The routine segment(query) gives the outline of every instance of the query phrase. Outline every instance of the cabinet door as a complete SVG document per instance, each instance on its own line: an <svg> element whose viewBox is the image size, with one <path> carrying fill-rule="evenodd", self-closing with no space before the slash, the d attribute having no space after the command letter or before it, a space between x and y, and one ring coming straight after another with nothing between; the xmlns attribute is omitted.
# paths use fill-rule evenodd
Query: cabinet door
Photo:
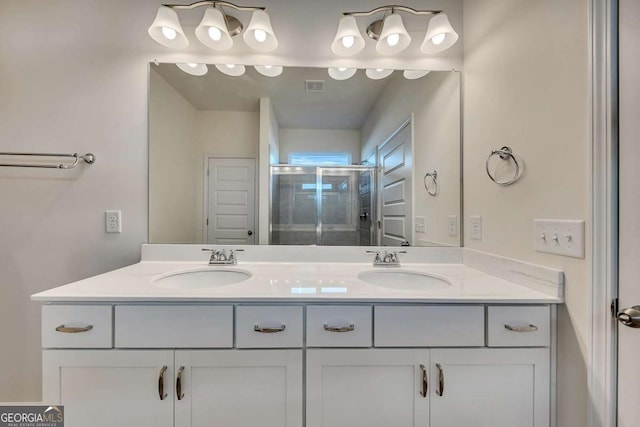
<svg viewBox="0 0 640 427"><path fill-rule="evenodd" d="M102 427L125 426L148 427L172 427L174 411L173 400L173 351L124 351L102 350L44 350L43 355L43 403L64 405L66 427Z"/></svg>
<svg viewBox="0 0 640 427"><path fill-rule="evenodd" d="M428 369L429 363L429 350L364 349L360 350L307 350L307 427L400 427L427 426L429 419L429 397L421 395L427 390L423 381L426 375L420 365Z"/></svg>
<svg viewBox="0 0 640 427"><path fill-rule="evenodd" d="M498 426L521 427L548 427L550 422L550 367L549 362L550 354L548 349L433 349L431 353L430 375L431 383L430 397L431 403L431 427L458 427L467 425L477 427L494 427Z"/></svg>
<svg viewBox="0 0 640 427"><path fill-rule="evenodd" d="M208 427L213 426L236 427L258 426L263 427L299 427L303 426L302 417L302 381L302 350L194 350L192 351L176 351L175 369L180 378L182 396L176 400L176 427Z"/></svg>

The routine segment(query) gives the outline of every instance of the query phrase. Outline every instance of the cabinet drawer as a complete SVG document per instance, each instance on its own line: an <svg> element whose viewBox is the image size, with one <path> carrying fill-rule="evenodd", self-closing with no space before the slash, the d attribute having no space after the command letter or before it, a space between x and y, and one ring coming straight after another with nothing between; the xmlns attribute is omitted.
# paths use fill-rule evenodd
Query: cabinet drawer
<svg viewBox="0 0 640 427"><path fill-rule="evenodd" d="M42 309L42 347L47 348L111 348L113 335L112 328L112 306L84 306L62 305L44 305Z"/></svg>
<svg viewBox="0 0 640 427"><path fill-rule="evenodd" d="M488 308L488 347L516 347L520 346L533 347L548 347L550 344L550 306L493 306Z"/></svg>
<svg viewBox="0 0 640 427"><path fill-rule="evenodd" d="M372 306L307 306L307 347L370 347L372 343Z"/></svg>
<svg viewBox="0 0 640 427"><path fill-rule="evenodd" d="M374 339L374 346L379 347L467 347L484 346L485 339L484 332L484 306L374 306L374 322L375 326Z"/></svg>
<svg viewBox="0 0 640 427"><path fill-rule="evenodd" d="M303 308L299 306L237 306L236 311L236 348L298 348L303 346Z"/></svg>
<svg viewBox="0 0 640 427"><path fill-rule="evenodd" d="M115 346L121 348L231 348L233 344L233 306L211 306L185 305L183 306L116 306L115 313Z"/></svg>

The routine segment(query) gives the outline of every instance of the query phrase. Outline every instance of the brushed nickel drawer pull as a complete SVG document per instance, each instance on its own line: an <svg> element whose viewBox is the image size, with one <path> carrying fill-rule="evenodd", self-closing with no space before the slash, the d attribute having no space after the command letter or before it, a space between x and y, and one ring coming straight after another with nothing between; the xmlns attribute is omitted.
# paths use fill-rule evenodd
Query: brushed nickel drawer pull
<svg viewBox="0 0 640 427"><path fill-rule="evenodd" d="M419 366L421 370L422 387L421 388L420 395L425 398L427 397L428 393L428 380L427 371L425 365L421 364Z"/></svg>
<svg viewBox="0 0 640 427"><path fill-rule="evenodd" d="M181 366L178 371L177 375L176 386L176 391L177 399L181 401L184 397L184 393L182 393L182 374L184 370L184 366Z"/></svg>
<svg viewBox="0 0 640 427"><path fill-rule="evenodd" d="M437 395L442 397L444 392L444 374L442 366L440 364L436 364L436 368L438 369L438 388L436 391Z"/></svg>
<svg viewBox="0 0 640 427"><path fill-rule="evenodd" d="M164 400L167 396L167 395L164 391L164 374L168 368L167 367L166 365L161 368L159 375L158 386L158 391L160 400Z"/></svg>
<svg viewBox="0 0 640 427"><path fill-rule="evenodd" d="M347 326L329 326L329 325L325 323L324 326L324 330L330 332L336 332L340 333L345 332L350 332L355 330L355 325L352 323Z"/></svg>
<svg viewBox="0 0 640 427"><path fill-rule="evenodd" d="M534 332L538 330L538 327L532 324L531 324L527 326L514 327L506 323L505 328L506 329L513 332Z"/></svg>
<svg viewBox="0 0 640 427"><path fill-rule="evenodd" d="M275 333L285 331L286 325L282 323L280 327L262 327L258 324L257 324L255 325L254 326L254 330L255 332L264 333Z"/></svg>
<svg viewBox="0 0 640 427"><path fill-rule="evenodd" d="M78 333L85 332L89 331L93 329L93 325L89 325L82 327L75 327L65 326L64 324L55 328L56 332L67 333Z"/></svg>

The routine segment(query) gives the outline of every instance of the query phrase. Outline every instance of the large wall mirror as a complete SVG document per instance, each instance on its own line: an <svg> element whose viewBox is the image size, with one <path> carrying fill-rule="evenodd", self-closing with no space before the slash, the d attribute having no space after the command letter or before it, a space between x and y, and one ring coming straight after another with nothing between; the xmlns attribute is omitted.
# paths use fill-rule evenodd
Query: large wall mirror
<svg viewBox="0 0 640 427"><path fill-rule="evenodd" d="M373 246L459 246L461 242L461 112L459 72L431 72L418 77L397 71L381 79L370 79L362 69L346 80L333 79L323 68L287 67L279 76L269 77L250 66L209 66L205 75L191 75L188 64L150 64L149 129L149 243L272 244Z"/></svg>

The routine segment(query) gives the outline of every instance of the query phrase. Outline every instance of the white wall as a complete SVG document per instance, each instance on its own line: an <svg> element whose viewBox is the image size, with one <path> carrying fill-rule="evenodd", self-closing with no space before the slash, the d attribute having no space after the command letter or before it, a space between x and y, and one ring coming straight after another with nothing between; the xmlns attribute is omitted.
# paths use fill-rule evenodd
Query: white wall
<svg viewBox="0 0 640 427"><path fill-rule="evenodd" d="M152 143L149 148L149 242L168 243L192 243L201 241L201 227L198 219L197 199L202 199L202 194L196 191L196 179L202 180L202 171L195 166L202 157L195 137L197 110L160 76L151 69L150 74L149 120L149 138Z"/></svg>
<svg viewBox="0 0 640 427"><path fill-rule="evenodd" d="M367 118L362 130L362 155L367 157L413 114L414 149L413 156L413 201L415 216L424 216L426 220L426 232L415 232L415 245L460 245L460 237L448 236L447 222L449 215L457 215L460 222L460 191L461 187L460 154L461 143L460 138L460 73L444 72L433 72L418 80L407 80L400 76L395 77L386 87ZM434 170L438 171L439 192L436 197L427 195L423 184L424 174Z"/></svg>
<svg viewBox="0 0 640 427"><path fill-rule="evenodd" d="M566 305L559 308L558 350L558 427L583 427L587 425L588 400L587 396L588 278L588 261L533 252L533 218L586 219L589 231L588 147L589 143L588 2L583 0L466 0L464 6L464 68L463 77L464 99L464 210L467 223L469 215L482 215L483 241L470 240L467 225L464 245L472 248L562 269L566 274ZM485 161L489 152L508 144L525 165L525 174L516 184L504 187L493 184L485 174Z"/></svg>
<svg viewBox="0 0 640 427"><path fill-rule="evenodd" d="M282 163L289 163L289 155L293 152L346 152L350 154L352 163L360 163L360 130L326 129L280 129L280 157Z"/></svg>

